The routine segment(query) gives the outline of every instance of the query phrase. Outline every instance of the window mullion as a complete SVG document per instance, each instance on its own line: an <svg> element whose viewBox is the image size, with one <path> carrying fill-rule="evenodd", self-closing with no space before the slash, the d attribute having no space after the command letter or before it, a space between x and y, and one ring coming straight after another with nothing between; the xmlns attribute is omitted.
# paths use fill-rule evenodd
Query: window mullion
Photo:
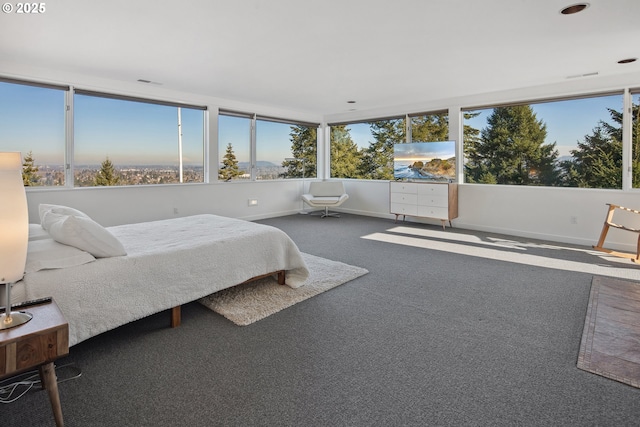
<svg viewBox="0 0 640 427"><path fill-rule="evenodd" d="M407 114L405 117L405 130L406 136L405 142L409 143L412 142L412 122L410 116Z"/></svg>
<svg viewBox="0 0 640 427"><path fill-rule="evenodd" d="M632 151L632 95L627 87L624 92L623 101L622 128L622 187L623 191L629 190L633 188Z"/></svg>
<svg viewBox="0 0 640 427"><path fill-rule="evenodd" d="M65 156L64 165L65 187L74 188L74 168L75 170L74 161L74 110L73 105L74 95L73 86L65 93Z"/></svg>
<svg viewBox="0 0 640 427"><path fill-rule="evenodd" d="M253 114L251 118L250 125L250 181L256 181L257 171L256 166L257 162L256 137L256 114Z"/></svg>

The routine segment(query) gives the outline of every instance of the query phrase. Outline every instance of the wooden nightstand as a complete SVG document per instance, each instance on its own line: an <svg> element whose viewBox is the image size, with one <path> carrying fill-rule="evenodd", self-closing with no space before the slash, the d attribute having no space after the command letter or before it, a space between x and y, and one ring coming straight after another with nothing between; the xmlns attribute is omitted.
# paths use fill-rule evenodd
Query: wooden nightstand
<svg viewBox="0 0 640 427"><path fill-rule="evenodd" d="M57 426L63 426L63 419L54 365L53 361L69 353L68 324L57 305L53 302L18 309L33 314L32 320L22 325L13 328L0 331L0 379L15 375L38 366L42 385L48 392Z"/></svg>

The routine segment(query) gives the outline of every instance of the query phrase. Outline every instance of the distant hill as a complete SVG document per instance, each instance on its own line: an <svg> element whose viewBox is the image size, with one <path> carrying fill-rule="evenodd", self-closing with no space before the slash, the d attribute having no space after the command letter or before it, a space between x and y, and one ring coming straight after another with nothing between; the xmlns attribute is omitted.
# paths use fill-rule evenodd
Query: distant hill
<svg viewBox="0 0 640 427"><path fill-rule="evenodd" d="M568 161L574 160L573 156L568 155L566 156L562 156L558 157L557 162Z"/></svg>
<svg viewBox="0 0 640 427"><path fill-rule="evenodd" d="M260 161L256 162L256 167L259 168L268 168L281 167L281 165L276 164L272 162L266 161ZM249 170L250 166L250 162L239 162L238 165L239 168L245 170Z"/></svg>

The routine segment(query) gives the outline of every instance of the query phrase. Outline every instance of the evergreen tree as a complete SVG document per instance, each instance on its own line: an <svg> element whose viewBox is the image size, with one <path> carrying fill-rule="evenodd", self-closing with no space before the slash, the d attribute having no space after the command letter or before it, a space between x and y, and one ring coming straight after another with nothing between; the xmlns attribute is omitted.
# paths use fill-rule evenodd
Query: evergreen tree
<svg viewBox="0 0 640 427"><path fill-rule="evenodd" d="M412 117L411 122L412 131L411 134L411 141L416 142L445 141L449 139L449 132L448 113L441 113L439 114L432 114Z"/></svg>
<svg viewBox="0 0 640 427"><path fill-rule="evenodd" d="M24 186L34 186L39 185L40 178L37 173L39 171L39 167L35 165L33 156L31 151L29 151L23 160L23 167L22 174Z"/></svg>
<svg viewBox="0 0 640 427"><path fill-rule="evenodd" d="M559 181L559 170L554 166L559 153L555 148L556 143L544 144L547 133L545 123L538 121L531 107L527 105L496 107L487 120L488 126L481 131L479 139L470 143L466 152L468 159L466 170L470 182L529 185L557 185Z"/></svg>
<svg viewBox="0 0 640 427"><path fill-rule="evenodd" d="M120 178L113 164L108 157L102 163L99 171L98 171L94 180L94 186L114 186L119 184Z"/></svg>
<svg viewBox="0 0 640 427"><path fill-rule="evenodd" d="M233 150L232 144L230 143L226 147L226 152L223 158L223 164L219 171L219 179L226 181L230 181L230 180L242 175L243 173L239 168L237 159Z"/></svg>
<svg viewBox="0 0 640 427"><path fill-rule="evenodd" d="M564 185L569 186L592 188L622 188L622 172L623 168L622 159L622 113L608 108L613 124L608 123L601 120L593 131L591 135L586 135L583 142L578 142L577 149L571 151L572 159L560 163L564 172L563 181ZM637 105L633 105L632 125L633 139L632 153L633 181L634 187L640 185L640 157L638 135L639 124L638 117L640 110Z"/></svg>
<svg viewBox="0 0 640 427"><path fill-rule="evenodd" d="M479 182L489 184L497 184L495 179L482 164L476 161L481 157L477 148L481 145L480 132L481 131L465 123L463 131L463 143L464 157L466 160L464 167L464 180L468 183L474 183ZM464 119L468 120L478 116L480 112L467 111L463 113ZM475 162L470 159L476 159Z"/></svg>
<svg viewBox="0 0 640 427"><path fill-rule="evenodd" d="M358 167L359 175L364 179L389 180L393 180L393 162L394 144L398 143L402 143L406 141L405 121L403 117L402 119L395 119L371 122L370 127L374 140L367 148L362 151L360 162Z"/></svg>
<svg viewBox="0 0 640 427"><path fill-rule="evenodd" d="M593 188L621 188L622 184L622 146L621 142L609 136L600 124L593 131L592 135L586 135L584 142L578 142L578 149L571 151L572 160L561 162L561 167L565 170L564 181L565 186Z"/></svg>
<svg viewBox="0 0 640 427"><path fill-rule="evenodd" d="M640 188L640 105L632 104L632 113L630 114L632 121L632 147L631 156L633 176L632 179L632 184L633 188ZM623 113L609 108L608 110L615 125L604 122L600 122L605 132L609 134L611 138L617 141L622 141L623 132L622 127ZM622 169L616 173L620 174ZM620 164L620 168L622 168L622 164Z"/></svg>
<svg viewBox="0 0 640 427"><path fill-rule="evenodd" d="M358 168L360 153L357 145L352 139L349 132L345 125L331 126L330 151L330 176L333 178L349 178L356 179L361 177L358 172Z"/></svg>
<svg viewBox="0 0 640 427"><path fill-rule="evenodd" d="M302 170L303 164L302 160L284 160L282 165L286 170L283 175L286 177L303 177L308 178L317 176L316 168L317 156L317 129L310 127L299 125L293 125L290 134L292 144L291 149L293 157L297 159L304 159L304 174Z"/></svg>

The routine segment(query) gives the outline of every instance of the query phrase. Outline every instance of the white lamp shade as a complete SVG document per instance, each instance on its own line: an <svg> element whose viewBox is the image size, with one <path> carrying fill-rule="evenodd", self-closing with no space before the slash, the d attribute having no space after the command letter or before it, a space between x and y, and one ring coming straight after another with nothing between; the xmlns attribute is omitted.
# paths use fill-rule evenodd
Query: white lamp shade
<svg viewBox="0 0 640 427"><path fill-rule="evenodd" d="M22 160L20 152L0 152L0 284L11 283L18 281L23 277L26 262L28 239L28 210L26 196L22 176Z"/></svg>

